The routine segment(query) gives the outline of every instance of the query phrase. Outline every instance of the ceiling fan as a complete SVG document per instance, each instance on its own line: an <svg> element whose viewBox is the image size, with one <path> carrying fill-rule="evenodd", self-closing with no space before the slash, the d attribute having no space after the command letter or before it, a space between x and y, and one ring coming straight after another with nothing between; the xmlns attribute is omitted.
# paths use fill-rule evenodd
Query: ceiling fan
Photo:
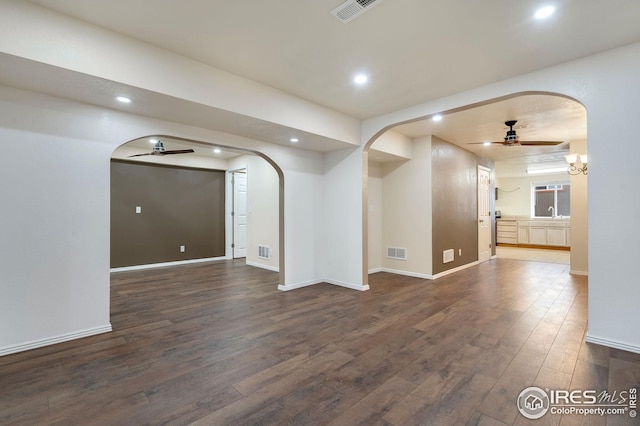
<svg viewBox="0 0 640 426"><path fill-rule="evenodd" d="M563 141L521 141L517 135L515 130L513 130L513 126L518 122L516 120L505 121L505 125L509 127L509 129L503 141L490 142L486 142L468 143L471 144L501 144L505 146L552 146L559 145L563 143Z"/></svg>
<svg viewBox="0 0 640 426"><path fill-rule="evenodd" d="M166 149L162 141L157 141L154 146L152 152L128 156L128 158L133 157L143 156L150 155L161 156L173 154L178 154L193 153L194 151L193 149L173 150L166 150Z"/></svg>

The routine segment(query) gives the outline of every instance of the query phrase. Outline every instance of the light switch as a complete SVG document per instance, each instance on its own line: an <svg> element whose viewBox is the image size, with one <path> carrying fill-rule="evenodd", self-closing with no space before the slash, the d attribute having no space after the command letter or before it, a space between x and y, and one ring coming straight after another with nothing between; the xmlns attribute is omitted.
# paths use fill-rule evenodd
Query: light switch
<svg viewBox="0 0 640 426"><path fill-rule="evenodd" d="M186 246L182 245L180 247L180 252L183 253L185 252L185 247Z"/></svg>
<svg viewBox="0 0 640 426"><path fill-rule="evenodd" d="M140 206L136 206L135 210L136 214L141 214L142 210L142 207Z"/></svg>

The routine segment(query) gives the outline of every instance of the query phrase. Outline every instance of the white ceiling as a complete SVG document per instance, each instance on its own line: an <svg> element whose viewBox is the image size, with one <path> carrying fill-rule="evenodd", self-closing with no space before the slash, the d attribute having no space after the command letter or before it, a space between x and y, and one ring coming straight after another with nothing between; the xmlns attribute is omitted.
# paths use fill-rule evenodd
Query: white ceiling
<svg viewBox="0 0 640 426"><path fill-rule="evenodd" d="M505 161L517 158L526 159L525 163L551 162L560 160L564 161L563 156L567 154L571 141L583 141L587 139L586 109L577 102L560 96L542 95L524 95L478 107L443 115L442 121L436 122L430 119L397 126L392 130L412 138L427 134L433 134L444 140L458 145L481 156L499 161ZM508 127L503 123L508 120L518 120L514 128L522 141L561 141L565 143L555 146L505 146L498 144L487 146L478 143L489 141L503 141Z"/></svg>
<svg viewBox="0 0 640 426"><path fill-rule="evenodd" d="M30 0L36 4L177 53L362 119L382 114L620 46L640 41L640 2L636 0L548 0L558 6L555 14L547 21L537 21L531 16L542 3L538 0L385 0L345 25L329 13L344 0L278 0L245 2L216 0ZM395 130L411 137L432 134L499 162L525 157L524 162L542 162L557 159L565 145L554 148L515 147L467 145L471 142L502 139L506 131L504 120L518 119L520 139L569 140L586 139L586 114L583 107L562 97L526 96L446 115L440 123L425 121L399 126ZM202 110L183 101L130 87L142 102L127 107L128 111L274 143L289 144L288 139L298 130L213 108ZM121 89L119 84L2 54L0 58L0 83L112 108L113 94ZM311 134L303 134L298 148L324 152L348 147L347 143ZM370 82L358 88L351 80L355 72L369 72ZM395 160L389 154L378 161Z"/></svg>
<svg viewBox="0 0 640 426"><path fill-rule="evenodd" d="M184 55L215 67L268 85L358 118L371 117L634 42L640 41L640 2L636 0L548 0L557 6L557 12L549 20L537 21L531 16L543 3L538 0L429 0L385 0L348 24L344 24L329 13L344 0L281 0L259 1L200 0L32 0L32 2L74 17ZM370 83L365 87L355 87L351 80L353 75L361 70L370 74Z"/></svg>

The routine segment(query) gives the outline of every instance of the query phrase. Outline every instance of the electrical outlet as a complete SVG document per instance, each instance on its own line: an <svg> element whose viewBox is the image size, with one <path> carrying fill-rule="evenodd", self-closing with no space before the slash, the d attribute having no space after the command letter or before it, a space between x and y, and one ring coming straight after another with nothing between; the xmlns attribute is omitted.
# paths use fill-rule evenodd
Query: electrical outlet
<svg viewBox="0 0 640 426"><path fill-rule="evenodd" d="M183 253L184 253L186 249L184 245L181 245L180 248L180 252Z"/></svg>

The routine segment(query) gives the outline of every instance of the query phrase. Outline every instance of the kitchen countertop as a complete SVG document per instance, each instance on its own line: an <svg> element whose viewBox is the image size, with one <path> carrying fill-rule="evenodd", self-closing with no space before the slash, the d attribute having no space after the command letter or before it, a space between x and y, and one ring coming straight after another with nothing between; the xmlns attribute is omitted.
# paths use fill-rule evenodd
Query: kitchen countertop
<svg viewBox="0 0 640 426"><path fill-rule="evenodd" d="M569 222L571 218L565 217L558 217L552 218L548 217L540 218L533 218L525 216L503 216L500 218L495 219L498 221L549 221L558 222L562 221L565 222Z"/></svg>

